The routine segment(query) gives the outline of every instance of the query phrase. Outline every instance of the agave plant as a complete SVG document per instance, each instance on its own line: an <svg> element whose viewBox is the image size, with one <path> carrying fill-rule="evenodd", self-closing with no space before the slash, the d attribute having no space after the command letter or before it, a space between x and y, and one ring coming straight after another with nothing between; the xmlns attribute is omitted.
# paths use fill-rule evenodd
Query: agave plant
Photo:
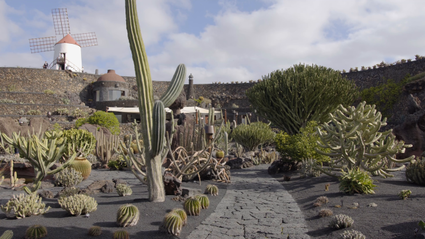
<svg viewBox="0 0 425 239"><path fill-rule="evenodd" d="M132 204L125 204L127 205L122 205L119 209L117 213L117 224L122 227L133 226L135 226L138 222L140 215L140 213L137 207L138 206L136 206Z"/></svg>

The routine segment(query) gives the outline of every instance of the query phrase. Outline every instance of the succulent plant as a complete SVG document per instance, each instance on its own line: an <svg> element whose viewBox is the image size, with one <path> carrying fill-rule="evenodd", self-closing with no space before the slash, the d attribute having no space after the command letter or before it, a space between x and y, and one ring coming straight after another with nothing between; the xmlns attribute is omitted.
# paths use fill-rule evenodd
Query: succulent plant
<svg viewBox="0 0 425 239"><path fill-rule="evenodd" d="M82 214L86 214L97 210L97 204L96 200L92 197L86 195L80 194L76 194L68 197L62 197L58 199L58 203L60 204L61 208L65 210L72 215L77 216Z"/></svg>
<svg viewBox="0 0 425 239"><path fill-rule="evenodd" d="M335 215L330 222L329 225L331 228L340 229L350 227L354 222L354 220L350 217L344 214L337 214L339 215Z"/></svg>
<svg viewBox="0 0 425 239"><path fill-rule="evenodd" d="M218 194L219 189L218 188L216 185L208 184L210 185L207 185L205 192L207 194L211 194L213 196L217 196Z"/></svg>
<svg viewBox="0 0 425 239"><path fill-rule="evenodd" d="M209 200L208 196L207 195L199 194L200 195L196 195L195 197L200 203L200 205L202 209L206 209L208 208L210 203Z"/></svg>
<svg viewBox="0 0 425 239"><path fill-rule="evenodd" d="M93 226L89 228L88 235L93 236L98 236L102 234L102 231L100 226Z"/></svg>
<svg viewBox="0 0 425 239"><path fill-rule="evenodd" d="M315 199L317 200L315 202L319 203L323 205L323 204L327 204L329 201L329 199L325 196L321 196Z"/></svg>
<svg viewBox="0 0 425 239"><path fill-rule="evenodd" d="M407 181L416 183L416 184L424 186L425 184L425 160L420 160L412 163L406 168L406 172L405 173Z"/></svg>
<svg viewBox="0 0 425 239"><path fill-rule="evenodd" d="M220 150L219 150L217 151L216 152L216 158L223 158L224 156L224 151Z"/></svg>
<svg viewBox="0 0 425 239"><path fill-rule="evenodd" d="M78 188L74 187L65 187L65 188L61 190L58 194L59 199L60 198L72 196L80 193L82 191Z"/></svg>
<svg viewBox="0 0 425 239"><path fill-rule="evenodd" d="M410 198L411 192L412 194L411 190L407 190L409 189L405 190L401 190L398 195L400 198L404 200L408 198L409 196Z"/></svg>
<svg viewBox="0 0 425 239"><path fill-rule="evenodd" d="M116 190L119 196L128 196L132 194L132 190L131 187L125 184L119 184L116 186Z"/></svg>
<svg viewBox="0 0 425 239"><path fill-rule="evenodd" d="M190 197L186 199L184 203L184 208L188 215L197 216L200 214L201 206L199 200L198 200L194 197Z"/></svg>
<svg viewBox="0 0 425 239"><path fill-rule="evenodd" d="M366 194L373 194L375 193L373 189L373 188L377 186L373 184L373 181L368 172L360 170L359 168L354 168L356 169L348 169L348 171L347 172L343 171L342 175L339 180L340 180L340 184L339 187L340 191L351 194L357 193Z"/></svg>
<svg viewBox="0 0 425 239"><path fill-rule="evenodd" d="M45 237L47 235L47 231L46 227L39 225L33 225L26 230L25 235L25 239L36 239Z"/></svg>
<svg viewBox="0 0 425 239"><path fill-rule="evenodd" d="M117 230L119 231L115 231L113 235L113 239L129 239L129 233L127 231L123 230Z"/></svg>
<svg viewBox="0 0 425 239"><path fill-rule="evenodd" d="M117 213L117 224L122 227L133 226L135 226L138 222L140 215L139 209L135 205L131 204L127 204L120 206L120 207Z"/></svg>
<svg viewBox="0 0 425 239"><path fill-rule="evenodd" d="M171 211L172 212L177 214L181 217L183 224L184 227L187 223L187 215L185 210L181 208L176 208Z"/></svg>
<svg viewBox="0 0 425 239"><path fill-rule="evenodd" d="M325 208L320 210L318 215L321 217L328 217L333 215L333 211L330 209Z"/></svg>
<svg viewBox="0 0 425 239"><path fill-rule="evenodd" d="M75 169L71 167L68 167L63 170L59 172L54 175L55 183L56 185L61 186L68 187L72 187L77 185L83 181L83 177L81 172L76 170Z"/></svg>
<svg viewBox="0 0 425 239"><path fill-rule="evenodd" d="M172 212L165 214L165 216L162 225L161 224L162 229L166 231L170 234L177 236L179 236L180 233L183 226L183 221L180 215L176 213Z"/></svg>
<svg viewBox="0 0 425 239"><path fill-rule="evenodd" d="M37 215L46 213L51 207L46 208L44 203L42 203L42 199L36 194L34 193L29 195L21 194L17 195L19 196L13 195L12 198L4 205L0 206L1 210L5 213L8 218L19 218L17 219L28 217L33 215Z"/></svg>
<svg viewBox="0 0 425 239"><path fill-rule="evenodd" d="M347 230L343 232L340 236L341 239L366 239L366 236L359 231L355 230Z"/></svg>
<svg viewBox="0 0 425 239"><path fill-rule="evenodd" d="M12 239L13 237L13 231L11 230L6 230L0 237L0 239Z"/></svg>

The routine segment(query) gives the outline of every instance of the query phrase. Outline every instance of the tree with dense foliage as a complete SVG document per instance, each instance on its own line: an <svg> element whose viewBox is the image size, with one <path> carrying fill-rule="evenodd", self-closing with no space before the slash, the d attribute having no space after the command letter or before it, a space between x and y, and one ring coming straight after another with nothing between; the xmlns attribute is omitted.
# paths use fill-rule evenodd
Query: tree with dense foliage
<svg viewBox="0 0 425 239"><path fill-rule="evenodd" d="M291 135L298 133L301 127L306 126L307 122L314 120L320 123L327 121L329 118L328 114L337 108L340 103L347 106L353 103L359 93L357 87L353 82L343 78L340 72L323 66L299 64L285 70L278 70L273 72L266 76L263 76L263 80L251 88L247 90L246 94L253 107L259 115L269 120L277 127Z"/></svg>

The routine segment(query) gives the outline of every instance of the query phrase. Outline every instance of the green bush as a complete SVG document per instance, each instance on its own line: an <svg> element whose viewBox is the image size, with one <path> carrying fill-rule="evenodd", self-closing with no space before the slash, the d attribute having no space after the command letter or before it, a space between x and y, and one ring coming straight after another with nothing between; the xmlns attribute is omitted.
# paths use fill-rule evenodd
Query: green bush
<svg viewBox="0 0 425 239"><path fill-rule="evenodd" d="M275 134L269 126L268 124L261 122L257 122L249 124L242 124L236 127L233 131L231 135L235 142L241 144L246 150L254 151L259 145L272 142L275 136Z"/></svg>
<svg viewBox="0 0 425 239"><path fill-rule="evenodd" d="M49 95L54 94L55 94L55 92L51 90L47 89L48 90L44 90L45 95L46 94L51 94Z"/></svg>
<svg viewBox="0 0 425 239"><path fill-rule="evenodd" d="M328 114L338 107L339 104L348 105L352 104L359 94L356 86L353 82L343 78L340 72L323 66L299 64L285 70L278 70L273 72L266 76L263 76L263 80L247 90L246 94L250 102L259 115L269 120L280 129L291 135L297 134L301 127L305 126L308 122L313 120L320 123L325 122L329 119Z"/></svg>
<svg viewBox="0 0 425 239"><path fill-rule="evenodd" d="M112 134L117 135L120 133L119 122L118 120L113 113L110 113L102 111L98 111L94 113L94 114L87 118L82 118L77 120L76 122L76 126L77 128L86 123L93 124L101 126L108 128L111 132Z"/></svg>
<svg viewBox="0 0 425 239"><path fill-rule="evenodd" d="M327 152L331 151L328 149L320 148L316 142L321 140L316 131L314 127L318 127L318 123L315 121L309 121L306 126L301 128L299 133L294 135L290 135L285 132L281 132L277 134L275 138L276 150L281 154L283 158L289 159L293 162L300 162L304 160L310 159L314 159L317 163L321 163L330 161L330 158L328 156L320 154L316 152L315 148L319 148Z"/></svg>
<svg viewBox="0 0 425 239"><path fill-rule="evenodd" d="M361 194L373 194L375 193L373 189L377 186L373 184L373 181L368 172L364 171L362 171L358 168L354 168L356 169L351 169L342 172L342 176L340 178L340 183L339 187L340 191L350 194L358 193Z"/></svg>

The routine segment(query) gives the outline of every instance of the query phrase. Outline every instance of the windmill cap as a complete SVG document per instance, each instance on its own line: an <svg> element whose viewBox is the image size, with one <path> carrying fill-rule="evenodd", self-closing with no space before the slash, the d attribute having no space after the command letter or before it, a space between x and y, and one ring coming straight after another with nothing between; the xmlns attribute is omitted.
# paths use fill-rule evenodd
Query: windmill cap
<svg viewBox="0 0 425 239"><path fill-rule="evenodd" d="M63 43L74 44L80 46L76 41L70 34L67 34L66 36L61 39L61 40L56 43L57 44Z"/></svg>
<svg viewBox="0 0 425 239"><path fill-rule="evenodd" d="M123 78L115 73L115 70L111 69L109 69L107 73L99 77L97 81L107 81L122 82L126 82Z"/></svg>

